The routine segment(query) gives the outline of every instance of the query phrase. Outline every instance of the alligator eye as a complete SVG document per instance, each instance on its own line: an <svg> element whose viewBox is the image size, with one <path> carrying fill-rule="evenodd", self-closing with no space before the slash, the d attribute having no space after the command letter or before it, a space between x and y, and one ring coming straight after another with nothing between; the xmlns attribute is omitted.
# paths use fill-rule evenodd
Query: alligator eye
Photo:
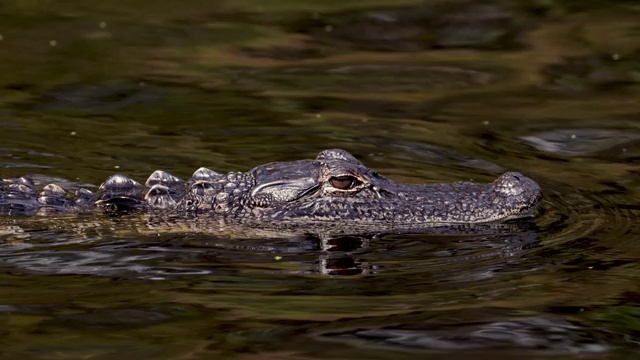
<svg viewBox="0 0 640 360"><path fill-rule="evenodd" d="M353 188L360 183L356 177L350 176L347 175L345 176L332 177L329 181L332 186L338 189L343 190L348 190Z"/></svg>

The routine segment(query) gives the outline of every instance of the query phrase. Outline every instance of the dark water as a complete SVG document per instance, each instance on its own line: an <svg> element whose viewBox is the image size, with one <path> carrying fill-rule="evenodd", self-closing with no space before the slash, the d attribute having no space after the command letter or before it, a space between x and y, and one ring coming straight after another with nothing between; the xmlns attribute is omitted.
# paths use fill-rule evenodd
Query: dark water
<svg viewBox="0 0 640 360"><path fill-rule="evenodd" d="M13 359L305 359L522 358L634 358L640 337L640 8L635 1L547 1L429 2L376 0L308 1L85 1L5 1L0 6L0 174L4 178L32 174L37 181L97 185L114 171L142 180L158 167L185 178L201 165L220 171L244 170L265 162L313 157L323 148L344 147L372 168L395 179L414 182L489 181L507 169L520 171L540 182L546 197L534 227L520 232L496 232L478 235L414 234L340 238L271 236L246 237L187 226L155 227L146 218L119 219L84 216L0 217L0 358Z"/></svg>

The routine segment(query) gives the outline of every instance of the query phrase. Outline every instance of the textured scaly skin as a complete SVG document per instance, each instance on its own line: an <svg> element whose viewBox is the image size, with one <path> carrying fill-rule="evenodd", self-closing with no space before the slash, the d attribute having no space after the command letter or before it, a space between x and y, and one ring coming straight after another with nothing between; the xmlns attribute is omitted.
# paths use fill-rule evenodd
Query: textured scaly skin
<svg viewBox="0 0 640 360"><path fill-rule="evenodd" d="M123 175L114 175L103 183L95 196L82 188L71 195L55 184L47 185L39 194L35 190L35 186L23 177L0 185L0 214L44 214L59 212L136 209L174 218L189 217L196 213L209 215L212 222L258 224L262 227L288 227L324 223L335 226L366 228L411 228L458 224L477 224L530 216L543 197L540 188L533 180L515 172L507 172L488 184L461 182L446 184L402 184L387 178L368 168L343 149L324 150L313 160L268 163L244 172L234 172L219 174L205 168L198 169L190 180L185 182L163 171L155 171L143 186Z"/></svg>

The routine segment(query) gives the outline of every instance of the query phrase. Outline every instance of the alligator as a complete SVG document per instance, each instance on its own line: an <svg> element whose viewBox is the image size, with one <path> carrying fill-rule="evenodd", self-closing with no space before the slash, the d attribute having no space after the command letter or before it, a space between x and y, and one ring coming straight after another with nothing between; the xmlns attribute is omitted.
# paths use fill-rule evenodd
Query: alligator
<svg viewBox="0 0 640 360"><path fill-rule="evenodd" d="M542 197L541 189L535 181L517 172L506 172L491 183L459 182L440 184L414 184L398 183L371 170L344 149L329 149L320 152L316 159L268 163L244 172L218 173L206 168L199 168L187 182L161 170L153 172L144 185L120 174L111 175L94 193L84 188L67 191L57 184L49 184L40 189L28 177L0 180L0 215L45 215L74 212L134 212L153 213L159 216L184 217L196 216L209 222L271 228L298 226L303 227L313 224L327 224L368 229L433 227L447 225L484 224L532 216Z"/></svg>

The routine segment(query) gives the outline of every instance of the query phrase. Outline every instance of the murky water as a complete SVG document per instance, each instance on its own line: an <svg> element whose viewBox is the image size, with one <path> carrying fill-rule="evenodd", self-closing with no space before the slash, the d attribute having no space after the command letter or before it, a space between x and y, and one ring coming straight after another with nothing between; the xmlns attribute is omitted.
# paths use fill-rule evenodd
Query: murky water
<svg viewBox="0 0 640 360"><path fill-rule="evenodd" d="M313 359L514 358L633 358L640 338L640 33L640 9L634 1L431 2L374 0L310 1L81 2L71 1L4 1L0 12L0 178L31 174L37 181L94 187L115 171L143 180L158 167L185 178L201 165L220 171L245 170L265 162L313 157L324 148L342 147L381 173L398 180L413 182L489 181L507 169L520 171L540 182L546 197L535 223L481 233L389 234L337 237L291 234L230 234L214 227L158 222L143 216L123 217L65 215L0 218L0 357L8 359L189 359L234 358Z"/></svg>

